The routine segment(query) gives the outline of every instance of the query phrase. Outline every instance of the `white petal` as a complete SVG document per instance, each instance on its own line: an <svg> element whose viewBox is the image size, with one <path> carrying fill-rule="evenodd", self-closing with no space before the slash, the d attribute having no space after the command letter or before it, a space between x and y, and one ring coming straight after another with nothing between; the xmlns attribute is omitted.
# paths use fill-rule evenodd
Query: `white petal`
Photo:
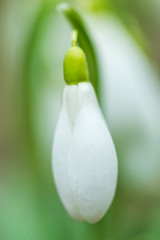
<svg viewBox="0 0 160 240"><path fill-rule="evenodd" d="M82 217L80 215L78 210L73 201L71 192L69 187L68 176L68 150L70 145L71 137L71 128L68 117L67 103L66 99L68 94L67 94L69 87L70 86L66 86L64 90L62 102L62 105L58 122L54 139L53 150L53 168L54 176L59 195L64 205L68 212L74 219L78 221L82 221ZM77 85L73 87L77 88Z"/></svg>
<svg viewBox="0 0 160 240"><path fill-rule="evenodd" d="M115 149L109 132L107 128L102 115L100 111L94 91L90 83L81 83L78 85L79 103L79 107L73 135L71 147L69 153L69 181L74 201L78 207L81 215L89 222L93 223L101 219L109 207L113 198L115 191L117 179L117 159Z"/></svg>
<svg viewBox="0 0 160 240"><path fill-rule="evenodd" d="M66 104L68 116L69 121L71 129L72 134L73 132L75 123L78 107L78 86L76 85L71 85L67 87L66 100Z"/></svg>

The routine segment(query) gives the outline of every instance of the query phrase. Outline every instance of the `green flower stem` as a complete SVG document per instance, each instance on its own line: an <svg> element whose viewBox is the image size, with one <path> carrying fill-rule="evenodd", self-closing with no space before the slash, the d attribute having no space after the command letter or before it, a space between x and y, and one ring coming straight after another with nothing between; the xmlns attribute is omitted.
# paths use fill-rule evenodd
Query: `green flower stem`
<svg viewBox="0 0 160 240"><path fill-rule="evenodd" d="M72 35L72 47L77 45L78 37L78 31L77 30L73 30Z"/></svg>
<svg viewBox="0 0 160 240"><path fill-rule="evenodd" d="M60 12L62 12L64 15L69 21L72 24L73 28L78 30L78 42L79 46L83 49L86 55L87 60L88 64L89 74L90 81L91 81L95 89L97 96L100 102L100 95L99 88L100 84L99 73L98 65L97 61L96 54L92 41L87 30L86 25L78 11L73 8L69 3L61 3L57 5L57 6Z"/></svg>

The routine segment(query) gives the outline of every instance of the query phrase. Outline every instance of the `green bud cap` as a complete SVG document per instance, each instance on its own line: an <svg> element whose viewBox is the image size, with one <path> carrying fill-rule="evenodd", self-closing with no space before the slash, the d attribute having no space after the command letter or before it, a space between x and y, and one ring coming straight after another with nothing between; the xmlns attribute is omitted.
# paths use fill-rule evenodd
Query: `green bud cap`
<svg viewBox="0 0 160 240"><path fill-rule="evenodd" d="M65 80L68 85L77 84L80 82L84 82L88 81L88 74L87 63L84 51L80 48L81 47L76 46L77 40L77 31L74 31L72 34L72 46L68 51L65 56L63 65L64 73L64 78Z"/></svg>

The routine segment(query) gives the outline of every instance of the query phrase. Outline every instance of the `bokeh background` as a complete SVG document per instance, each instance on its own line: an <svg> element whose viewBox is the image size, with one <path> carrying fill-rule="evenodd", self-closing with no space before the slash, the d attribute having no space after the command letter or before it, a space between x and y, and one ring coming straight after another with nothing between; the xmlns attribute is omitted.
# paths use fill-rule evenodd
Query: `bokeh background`
<svg viewBox="0 0 160 240"><path fill-rule="evenodd" d="M81 0L67 1L80 11L93 44L99 70L98 89L98 95L101 106L116 146L119 162L119 177L116 195L112 205L103 219L98 223L93 225L86 223L77 223L68 216L61 203L55 188L51 167L51 157L52 141L57 122L63 88L65 84L63 80L63 58L70 44L71 25L57 9L58 1L38 0L0 0L0 7L0 240L51 240L56 239L83 240L156 240L160 239L160 122L160 26L160 0L136 0L132 1L122 0Z"/></svg>

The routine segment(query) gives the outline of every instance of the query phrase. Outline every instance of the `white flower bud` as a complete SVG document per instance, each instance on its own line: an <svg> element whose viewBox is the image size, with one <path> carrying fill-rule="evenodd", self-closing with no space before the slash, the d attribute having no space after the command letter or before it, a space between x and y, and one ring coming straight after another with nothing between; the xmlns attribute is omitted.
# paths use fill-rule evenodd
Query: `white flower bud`
<svg viewBox="0 0 160 240"><path fill-rule="evenodd" d="M93 87L90 82L82 82L75 85L67 85L64 90L60 114L55 134L53 148L53 171L55 180L59 195L67 211L75 220L80 221L86 220L91 223L94 223L100 220L104 215L108 209L113 199L115 192L117 180L117 158L115 148L111 137L99 107Z"/></svg>

